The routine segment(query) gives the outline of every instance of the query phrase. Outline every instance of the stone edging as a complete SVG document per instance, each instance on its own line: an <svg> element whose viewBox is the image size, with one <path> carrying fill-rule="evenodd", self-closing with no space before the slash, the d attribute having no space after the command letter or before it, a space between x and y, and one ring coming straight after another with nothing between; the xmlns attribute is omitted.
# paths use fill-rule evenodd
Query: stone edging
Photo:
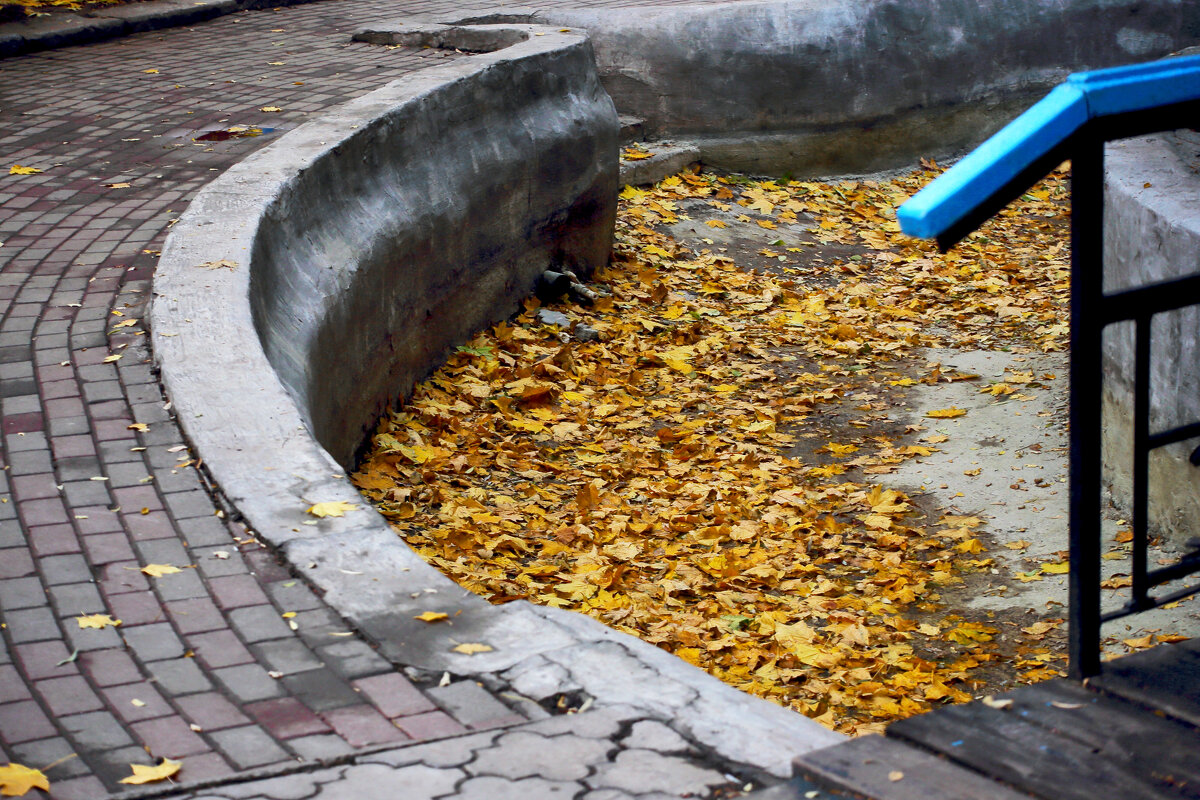
<svg viewBox="0 0 1200 800"><path fill-rule="evenodd" d="M1106 149L1104 289L1109 292L1194 274L1200 261L1200 180L1193 165L1185 163L1168 134L1113 142ZM1159 430L1200 419L1200 309L1194 307L1155 317L1151 358L1151 431ZM1131 323L1112 327L1105 334L1104 370L1106 377L1104 401L1105 481L1110 483L1115 501L1128 508L1131 498L1131 463L1132 429L1134 337ZM1200 471L1188 462L1195 440L1164 447L1150 462L1149 485L1151 515L1156 528L1180 542L1195 535L1200 526Z"/></svg>
<svg viewBox="0 0 1200 800"><path fill-rule="evenodd" d="M173 230L159 262L151 321L157 362L181 427L229 504L337 609L396 663L475 677L538 699L581 690L603 705L627 704L660 718L723 758L787 777L793 756L842 738L793 712L743 694L656 648L582 616L519 602L494 607L459 587L416 556L370 507L317 521L303 511L315 501L362 502L338 463L309 431L315 404L326 408L315 424L346 460L347 430L326 424L351 393L344 362L382 357L355 342L329 337L329 324L381 333L366 316L391 314L397 281L380 283L387 270L408 269L427 287L468 286L482 298L447 294L469 314L421 293L407 299L418 326L449 320L434 346L422 345L391 391L433 365L453 336L503 315L547 262L564 259L584 271L607 254L616 189L616 115L597 81L589 41L579 33L527 26L484 28L498 46L522 39L503 50L422 71L377 90L281 137L203 189ZM505 198L485 177L512 169L513 150L526 177L516 188L532 209L522 232L480 221L481 214L504 217ZM449 247L450 257L476 258L505 237L530 243L531 252L500 251L500 267L478 274L429 270L422 261ZM452 613L454 626L428 625L412 618L426 609ZM447 225L464 232L477 224L483 235L469 247L449 236ZM414 343L382 335L394 358L410 356ZM488 644L492 651L464 656L451 648L464 641ZM476 197L462 178L469 173L480 177ZM382 241L410 255L406 259L383 252ZM360 432L365 405L351 410Z"/></svg>

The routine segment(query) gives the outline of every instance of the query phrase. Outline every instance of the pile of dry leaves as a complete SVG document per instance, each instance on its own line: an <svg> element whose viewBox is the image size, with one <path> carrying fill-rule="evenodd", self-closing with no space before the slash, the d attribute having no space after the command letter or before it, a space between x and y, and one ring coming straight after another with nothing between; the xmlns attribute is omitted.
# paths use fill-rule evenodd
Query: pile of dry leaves
<svg viewBox="0 0 1200 800"><path fill-rule="evenodd" d="M952 378L924 370L919 348L1024 346L1051 351L1066 346L1067 247L1065 243L1066 176L1059 171L949 255L899 234L894 208L934 174L932 168L899 180L835 183L757 181L705 173L674 176L650 190L623 191L615 257L591 284L600 297L592 307L560 307L599 337L538 323L534 300L521 315L474 337L399 410L386 415L354 480L413 548L458 582L497 603L518 599L579 611L668 650L740 689L796 709L840 731L865 732L938 703L968 699L978 674L996 666L995 629L944 607L943 595L992 564L978 535L981 519L924 512L885 480L892 466L936 449L937 434L901 445L887 412L908 385ZM741 268L716 246L695 251L662 234L663 227L686 216L685 206L719 212L704 224L715 231L734 221L791 233L757 252L756 270ZM1037 641L1052 625L1034 628L1006 667L1021 681L1052 676L1057 656Z"/></svg>

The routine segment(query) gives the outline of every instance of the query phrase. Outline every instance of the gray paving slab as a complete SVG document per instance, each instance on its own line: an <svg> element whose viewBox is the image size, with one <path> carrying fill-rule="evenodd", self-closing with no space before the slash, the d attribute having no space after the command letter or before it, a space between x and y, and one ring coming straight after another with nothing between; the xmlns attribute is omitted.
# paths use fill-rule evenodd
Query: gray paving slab
<svg viewBox="0 0 1200 800"><path fill-rule="evenodd" d="M157 254L169 227L204 183L282 133L367 90L463 54L415 48L388 49L349 42L351 30L395 13L432 16L491 6L490 2L350 0L223 16L200 24L190 15L199 3L155 0L89 25L38 23L46 45L79 41L159 19L185 26L0 61L0 416L0 572L0 612L6 624L0 659L26 694L0 703L0 749L42 765L77 754L47 771L62 798L117 794L130 762L165 755L182 756L179 797L371 797L383 786L404 786L406 797L493 796L574 796L591 791L623 753L660 753L680 784L699 787L712 774L678 756L704 750L669 738L639 709L624 706L555 718L498 676L477 680L420 669L409 672L345 623L342 615L240 526L222 518L151 367L144 316ZM196 142L201 134L240 124L262 127L258 137ZM285 700L296 718L252 719L254 704ZM81 628L75 616L116 613L128 612L117 626ZM184 572L152 579L139 570L150 563L178 565ZM39 175L7 175L7 167L18 163L43 169ZM0 55L13 45L0 25ZM209 0L210 9L234 10L225 0ZM641 769L653 759L642 754L628 763ZM472 726L501 725L498 729L467 733ZM27 647L53 645L35 658ZM191 791L200 780L219 788Z"/></svg>

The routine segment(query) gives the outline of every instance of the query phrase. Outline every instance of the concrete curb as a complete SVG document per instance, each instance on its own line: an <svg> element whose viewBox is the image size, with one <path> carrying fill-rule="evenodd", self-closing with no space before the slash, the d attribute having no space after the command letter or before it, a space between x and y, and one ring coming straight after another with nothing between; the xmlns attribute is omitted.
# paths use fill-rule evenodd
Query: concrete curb
<svg viewBox="0 0 1200 800"><path fill-rule="evenodd" d="M602 82L621 113L643 119L647 139L679 139L696 143L706 164L745 172L800 177L859 174L912 166L920 156L952 157L972 148L1063 79L1069 72L1153 59L1195 42L1200 32L1200 4L1163 0L930 0L775 0L687 6L535 11L509 7L471 15L469 22L523 21L586 29L593 41Z"/></svg>
<svg viewBox="0 0 1200 800"><path fill-rule="evenodd" d="M398 664L468 676L542 700L566 691L586 691L601 706L623 703L663 719L722 758L788 777L793 756L842 739L803 716L743 694L642 641L609 630L588 618L518 603L494 607L457 586L414 554L369 507L319 521L303 513L315 501L362 502L338 463L369 410L435 364L448 343L510 310L543 266L558 258L586 271L607 256L616 191L616 114L597 82L589 41L578 33L522 25L519 44L404 78L297 129L235 167L202 191L173 231L159 263L151 319L157 360L180 423L229 503L348 619ZM439 255L472 267L487 247L473 251L445 238L451 213L506 217L506 196L487 176L528 201L520 231L460 216L455 229L531 243L532 253L492 252L492 272L432 271L425 262ZM418 296L395 317L395 287L380 281L387 268L411 270L413 281L444 290L465 287L476 295L440 303ZM345 370L351 352L374 364L408 360L404 371L378 370L382 389L363 389ZM397 36L484 37L501 47L513 40L513 27L456 31L422 26L394 32ZM429 626L412 618L426 609L451 613L454 626ZM474 158L477 187L463 186L452 178ZM465 642L487 644L492 650L468 656L452 649ZM337 460L310 433L310 423L338 450ZM358 421L335 429L327 424L336 411ZM509 179L509 152L517 152L521 179ZM329 338L331 329L369 338L358 342ZM353 408L351 387L364 392L369 402ZM447 125L436 131L423 127L432 119Z"/></svg>
<svg viewBox="0 0 1200 800"><path fill-rule="evenodd" d="M235 12L304 4L312 0L154 0L81 13L67 13L0 24L0 59L58 48L93 43L141 32L195 24Z"/></svg>
<svg viewBox="0 0 1200 800"><path fill-rule="evenodd" d="M1129 288L1193 274L1200 263L1200 178L1173 145L1171 133L1110 143L1106 151L1104 274L1106 292ZM1200 309L1193 307L1155 317L1151 355L1151 431L1159 430L1200 419L1200 315ZM1134 335L1131 323L1111 327L1105 335L1104 369L1106 377L1104 400L1105 481L1110 482L1114 500L1128 508L1131 498L1131 470ZM1164 447L1150 462L1149 487L1152 519L1159 530L1179 542L1194 536L1200 525L1200 472L1187 461L1196 441Z"/></svg>

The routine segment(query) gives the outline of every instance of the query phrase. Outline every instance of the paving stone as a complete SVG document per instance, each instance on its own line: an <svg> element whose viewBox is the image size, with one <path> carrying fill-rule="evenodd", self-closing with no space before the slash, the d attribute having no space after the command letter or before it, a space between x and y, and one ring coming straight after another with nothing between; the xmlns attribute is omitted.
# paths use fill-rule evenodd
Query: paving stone
<svg viewBox="0 0 1200 800"><path fill-rule="evenodd" d="M104 704L100 697L93 691L89 683L81 676L75 675L56 678L51 678L35 682L34 686L46 707L53 716L58 717L102 709Z"/></svg>
<svg viewBox="0 0 1200 800"><path fill-rule="evenodd" d="M122 635L128 647L133 650L139 660L145 662L178 658L184 655L185 649L182 641L169 624L164 622L132 627L121 626Z"/></svg>
<svg viewBox="0 0 1200 800"><path fill-rule="evenodd" d="M36 577L25 577L21 578L12 578L0 580L0 607L8 611L39 606L45 601L45 593L41 581ZM4 553L0 552L1 559Z"/></svg>
<svg viewBox="0 0 1200 800"><path fill-rule="evenodd" d="M79 748L91 751L98 751L134 745L134 741L128 734L124 725L111 712L104 710L62 717L57 720L69 737Z"/></svg>
<svg viewBox="0 0 1200 800"><path fill-rule="evenodd" d="M212 601L205 597L174 601L165 603L166 610L179 632L185 634L200 633L228 628L224 616Z"/></svg>
<svg viewBox="0 0 1200 800"><path fill-rule="evenodd" d="M107 791L102 781L91 775L63 780L53 780L53 790L55 800L95 800L105 795Z"/></svg>
<svg viewBox="0 0 1200 800"><path fill-rule="evenodd" d="M287 739L314 734L329 733L332 728L295 698L284 697L245 705L245 711L253 717L256 722L278 739Z"/></svg>
<svg viewBox="0 0 1200 800"><path fill-rule="evenodd" d="M148 563L169 565L181 567L187 565L191 560L185 548L178 539L170 538L137 541L135 547L143 562Z"/></svg>
<svg viewBox="0 0 1200 800"><path fill-rule="evenodd" d="M194 659L185 657L171 660L150 662L146 666L149 673L163 691L171 695L182 695L208 691L213 688L213 684L205 675Z"/></svg>
<svg viewBox="0 0 1200 800"><path fill-rule="evenodd" d="M10 747L24 742L53 737L56 732L54 725L42 710L38 703L32 700L23 700L10 703L0 704L0 731L3 731L6 744Z"/></svg>
<svg viewBox="0 0 1200 800"><path fill-rule="evenodd" d="M101 693L107 701L109 706L123 722L130 723L170 715L174 711L153 685L145 682L123 684L102 689Z"/></svg>
<svg viewBox="0 0 1200 800"><path fill-rule="evenodd" d="M347 637L333 644L316 648L315 652L320 659L344 678L355 679L391 671L394 667L366 643L359 639Z"/></svg>
<svg viewBox="0 0 1200 800"><path fill-rule="evenodd" d="M39 559L39 566L43 579L47 585L55 585L90 581L93 577L91 570L82 555L71 554L46 557Z"/></svg>
<svg viewBox="0 0 1200 800"><path fill-rule="evenodd" d="M231 575L243 574L249 571L239 552L233 547L210 546L192 549L192 557L202 575L209 579Z"/></svg>
<svg viewBox="0 0 1200 800"><path fill-rule="evenodd" d="M274 741L270 735L257 726L250 725L241 727L215 731L209 735L220 753L239 769L245 769L290 760L290 755Z"/></svg>
<svg viewBox="0 0 1200 800"><path fill-rule="evenodd" d="M32 576L36 571L31 553L27 547L13 547L0 551L0 578L11 579Z"/></svg>
<svg viewBox="0 0 1200 800"><path fill-rule="evenodd" d="M134 560L135 556L128 539L123 533L110 533L90 535L82 537L82 547L92 564L98 567L115 562L126 562Z"/></svg>
<svg viewBox="0 0 1200 800"><path fill-rule="evenodd" d="M549 738L536 734L519 731L511 731L500 736L492 747L479 752L475 760L465 768L473 775L491 775L512 779L535 776L561 781L573 781L585 778L593 766L605 762L608 754L614 747L610 741L571 736L567 734Z"/></svg>
<svg viewBox="0 0 1200 800"><path fill-rule="evenodd" d="M209 581L209 587L214 598L221 608L228 610L250 606L259 606L268 604L268 599L255 576L248 574L240 574L215 578Z"/></svg>
<svg viewBox="0 0 1200 800"><path fill-rule="evenodd" d="M544 800L567 800L582 792L584 788L580 783L551 781L535 777L514 781L493 777L473 777L463 782L454 796L459 800L527 800L534 797Z"/></svg>
<svg viewBox="0 0 1200 800"><path fill-rule="evenodd" d="M276 639L292 639L293 632L273 606L267 604L240 608L236 608L229 612L228 617L232 626L242 640L249 644Z"/></svg>
<svg viewBox="0 0 1200 800"><path fill-rule="evenodd" d="M179 573L168 574L159 579L156 579L155 586L157 592L164 601L181 600L208 597L208 592L196 570L186 569Z"/></svg>
<svg viewBox="0 0 1200 800"><path fill-rule="evenodd" d="M409 737L369 705L357 705L331 709L320 712L320 716L333 728L335 732L353 746L360 747L397 742L408 741Z"/></svg>
<svg viewBox="0 0 1200 800"><path fill-rule="evenodd" d="M90 771L86 763L80 759L73 757L74 749L68 740L60 736L14 744L10 748L10 757L13 761L27 765L37 765L41 767L53 764L54 766L44 771L53 786L56 780L88 775Z"/></svg>
<svg viewBox="0 0 1200 800"><path fill-rule="evenodd" d="M436 710L413 715L392 718L392 722L408 736L414 740L429 740L459 735L468 732L468 729L441 710Z"/></svg>
<svg viewBox="0 0 1200 800"><path fill-rule="evenodd" d="M98 587L93 583L64 584L51 587L48 593L59 615L65 617L107 612L107 607L100 595Z"/></svg>
<svg viewBox="0 0 1200 800"><path fill-rule="evenodd" d="M435 710L435 704L417 689L407 678L395 671L383 674L352 681L352 686L364 694L387 717L409 716Z"/></svg>
<svg viewBox="0 0 1200 800"><path fill-rule="evenodd" d="M206 731L248 725L252 721L224 696L215 692L176 698L176 703L184 716L189 722L197 725Z"/></svg>
<svg viewBox="0 0 1200 800"><path fill-rule="evenodd" d="M288 740L288 747L292 750L302 759L306 761L326 761L341 757L355 751L352 747L336 734L302 736Z"/></svg>
<svg viewBox="0 0 1200 800"><path fill-rule="evenodd" d="M115 618L121 620L123 626L130 627L167 621L167 613L155 595L148 591L142 591L113 595L107 601L112 614Z"/></svg>
<svg viewBox="0 0 1200 800"><path fill-rule="evenodd" d="M242 664L213 670L210 675L218 681L231 696L241 703L245 703L279 697L285 693L281 682L269 676L266 670L257 664Z"/></svg>
<svg viewBox="0 0 1200 800"><path fill-rule="evenodd" d="M712 788L729 782L722 774L713 770L698 767L679 757L661 754L648 750L624 750L611 762L600 765L593 776L584 780L591 788L613 788L637 794L652 792L661 792L674 795L707 795Z"/></svg>
<svg viewBox="0 0 1200 800"><path fill-rule="evenodd" d="M10 641L16 644L47 640L61 640L62 636L56 617L49 607L41 607L20 609L5 613L6 628Z"/></svg>
<svg viewBox="0 0 1200 800"><path fill-rule="evenodd" d="M123 642L117 628L110 627L101 629L81 629L68 619L65 623L65 631L67 641L72 650L82 653L97 650L105 650L122 647Z"/></svg>
<svg viewBox="0 0 1200 800"><path fill-rule="evenodd" d="M487 692L483 687L474 681L465 680L452 683L443 687L437 687L427 690L429 696L459 722L470 727L486 723L498 719L511 717L512 711L506 706Z"/></svg>
<svg viewBox="0 0 1200 800"><path fill-rule="evenodd" d="M132 728L135 735L154 752L163 754L176 759L183 756L195 755L206 752L210 749L206 742L188 727L188 723L180 716L165 716L132 724Z"/></svg>
<svg viewBox="0 0 1200 800"><path fill-rule="evenodd" d="M289 693L301 700L310 709L319 712L363 703L363 698L329 669L317 669L285 676L281 681Z"/></svg>
<svg viewBox="0 0 1200 800"><path fill-rule="evenodd" d="M195 656L205 668L211 669L255 662L253 656L232 630L220 630L208 633L188 635L186 639Z"/></svg>
<svg viewBox="0 0 1200 800"><path fill-rule="evenodd" d="M250 645L249 649L255 655L257 660L271 671L277 671L288 675L321 668L325 666L302 641L292 638L274 640Z"/></svg>
<svg viewBox="0 0 1200 800"><path fill-rule="evenodd" d="M621 743L624 748L631 749L646 749L661 753L682 753L692 750L689 743L673 730L660 722L652 720L643 720L634 723L629 734Z"/></svg>
<svg viewBox="0 0 1200 800"><path fill-rule="evenodd" d="M15 667L11 665L0 665L0 704L21 700L31 699L30 691L23 678Z"/></svg>
<svg viewBox="0 0 1200 800"><path fill-rule="evenodd" d="M136 682L142 679L142 674L128 653L123 650L110 649L81 653L77 660L81 669L96 686L105 687Z"/></svg>

